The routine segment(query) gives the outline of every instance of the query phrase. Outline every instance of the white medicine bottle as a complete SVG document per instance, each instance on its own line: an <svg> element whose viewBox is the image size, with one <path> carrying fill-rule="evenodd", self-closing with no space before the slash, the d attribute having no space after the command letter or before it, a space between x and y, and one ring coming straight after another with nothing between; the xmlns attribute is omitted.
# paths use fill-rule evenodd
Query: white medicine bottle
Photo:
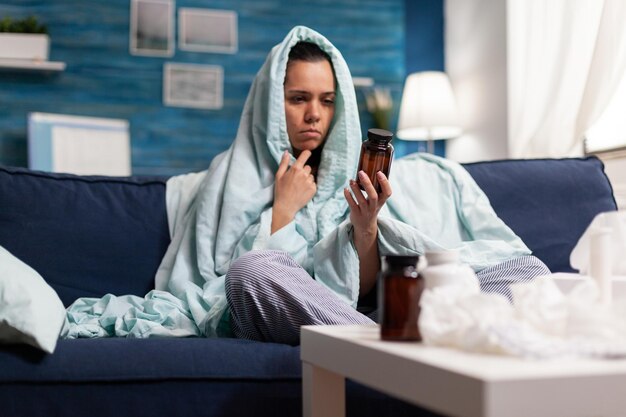
<svg viewBox="0 0 626 417"><path fill-rule="evenodd" d="M459 258L459 252L456 250L443 250L441 251L428 251L425 253L426 261L426 266L421 273L424 279L425 289L431 289L441 286L453 285L466 287L479 288L478 280L472 268L468 265L460 263Z"/></svg>

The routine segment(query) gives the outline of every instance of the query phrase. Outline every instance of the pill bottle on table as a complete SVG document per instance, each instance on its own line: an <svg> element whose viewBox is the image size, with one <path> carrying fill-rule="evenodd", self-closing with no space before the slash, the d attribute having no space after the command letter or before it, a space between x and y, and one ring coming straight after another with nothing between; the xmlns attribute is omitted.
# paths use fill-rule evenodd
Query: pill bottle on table
<svg viewBox="0 0 626 417"><path fill-rule="evenodd" d="M384 256L382 262L382 268L379 276L380 300L379 306L382 310L381 322L381 340L421 340L418 324L418 320L420 311L419 302L424 286L424 282L418 270L419 256Z"/></svg>

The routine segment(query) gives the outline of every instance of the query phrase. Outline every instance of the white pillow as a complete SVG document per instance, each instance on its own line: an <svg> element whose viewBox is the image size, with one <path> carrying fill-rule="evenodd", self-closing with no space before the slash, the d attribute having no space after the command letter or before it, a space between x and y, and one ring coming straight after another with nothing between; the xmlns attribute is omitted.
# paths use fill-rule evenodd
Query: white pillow
<svg viewBox="0 0 626 417"><path fill-rule="evenodd" d="M52 289L36 271L17 258L0 246L0 343L25 343L41 349L49 353L53 353L66 316L64 307L56 292Z"/></svg>

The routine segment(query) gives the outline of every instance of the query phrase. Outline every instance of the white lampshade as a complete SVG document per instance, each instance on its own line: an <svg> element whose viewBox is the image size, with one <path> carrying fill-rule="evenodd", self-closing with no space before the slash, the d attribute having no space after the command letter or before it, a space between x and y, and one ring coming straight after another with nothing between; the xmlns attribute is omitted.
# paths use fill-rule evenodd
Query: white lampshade
<svg viewBox="0 0 626 417"><path fill-rule="evenodd" d="M426 71L410 74L406 79L401 102L397 133L398 138L406 140L427 140L452 138L461 134L462 130L460 126L457 105L448 77L444 72L434 71Z"/></svg>

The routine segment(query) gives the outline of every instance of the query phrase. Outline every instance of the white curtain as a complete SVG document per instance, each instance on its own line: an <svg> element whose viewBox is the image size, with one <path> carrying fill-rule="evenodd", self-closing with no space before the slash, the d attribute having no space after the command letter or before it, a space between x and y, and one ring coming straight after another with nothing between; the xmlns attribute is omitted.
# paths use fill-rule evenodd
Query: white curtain
<svg viewBox="0 0 626 417"><path fill-rule="evenodd" d="M625 75L626 65L626 0L507 0L508 98L508 127L509 157L516 158L580 156L583 152L583 134L602 114Z"/></svg>

